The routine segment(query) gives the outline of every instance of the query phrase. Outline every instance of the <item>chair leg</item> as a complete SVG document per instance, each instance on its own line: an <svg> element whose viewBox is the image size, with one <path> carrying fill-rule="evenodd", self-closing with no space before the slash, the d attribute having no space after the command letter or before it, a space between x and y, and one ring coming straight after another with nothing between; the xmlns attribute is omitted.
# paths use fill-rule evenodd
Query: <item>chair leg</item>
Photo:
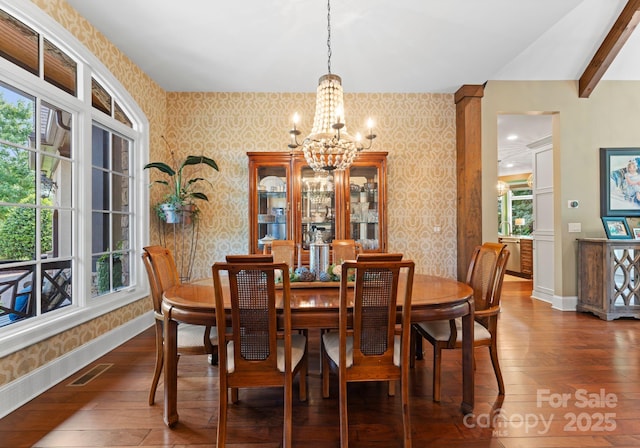
<svg viewBox="0 0 640 448"><path fill-rule="evenodd" d="M308 363L308 357L306 354L302 360L302 364L299 371L299 397L300 401L307 401L307 385Z"/></svg>
<svg viewBox="0 0 640 448"><path fill-rule="evenodd" d="M410 358L410 367L414 368L415 364L415 360L422 360L424 355L423 350L423 338L419 331L412 326L411 335Z"/></svg>
<svg viewBox="0 0 640 448"><path fill-rule="evenodd" d="M412 325L410 336L410 350L409 357L410 367L413 368L415 367L415 359L417 351L416 348L416 340L419 336L417 332L413 326Z"/></svg>
<svg viewBox="0 0 640 448"><path fill-rule="evenodd" d="M211 366L217 366L218 364L218 350L217 346L212 346L212 351L209 355L208 359Z"/></svg>
<svg viewBox="0 0 640 448"><path fill-rule="evenodd" d="M499 391L499 395L505 395L505 388L498 359L497 347L493 344L489 347L491 359L493 367L496 377L498 385Z"/></svg>
<svg viewBox="0 0 640 448"><path fill-rule="evenodd" d="M227 410L228 404L228 388L225 383L219 387L219 401L217 435L217 448L225 448L226 438Z"/></svg>
<svg viewBox="0 0 640 448"><path fill-rule="evenodd" d="M340 429L340 448L348 448L348 428L347 405L347 385L346 381L342 378L340 378L339 385L339 407Z"/></svg>
<svg viewBox="0 0 640 448"><path fill-rule="evenodd" d="M322 374L321 372L322 380L322 394L323 398L329 398L329 381L330 369L329 364L328 357L324 351L323 347L323 343L321 340L321 348L322 352L321 357L321 364Z"/></svg>
<svg viewBox="0 0 640 448"><path fill-rule="evenodd" d="M164 351L163 345L162 322L155 322L157 327L159 325L160 329L156 328L156 360L154 373L151 386L149 393L148 401L149 405L153 405L155 401L155 395L163 367Z"/></svg>
<svg viewBox="0 0 640 448"><path fill-rule="evenodd" d="M214 366L218 364L218 357L217 346L212 344L211 339L211 335L213 327L206 325L204 333L204 338L203 336L205 349L209 355L208 359L210 364Z"/></svg>
<svg viewBox="0 0 640 448"><path fill-rule="evenodd" d="M411 423L410 413L409 398L408 373L403 372L401 382L402 413L403 424L404 444L404 448L411 448L412 444Z"/></svg>
<svg viewBox="0 0 640 448"><path fill-rule="evenodd" d="M433 348L434 355L433 360L433 400L436 402L440 402L441 371L441 348L436 344Z"/></svg>
<svg viewBox="0 0 640 448"><path fill-rule="evenodd" d="M237 388L231 388L231 402L233 403L237 403L239 399L239 389Z"/></svg>
<svg viewBox="0 0 640 448"><path fill-rule="evenodd" d="M292 447L292 382L293 382L291 373L285 373L284 396L284 414L283 437L283 448L288 448Z"/></svg>

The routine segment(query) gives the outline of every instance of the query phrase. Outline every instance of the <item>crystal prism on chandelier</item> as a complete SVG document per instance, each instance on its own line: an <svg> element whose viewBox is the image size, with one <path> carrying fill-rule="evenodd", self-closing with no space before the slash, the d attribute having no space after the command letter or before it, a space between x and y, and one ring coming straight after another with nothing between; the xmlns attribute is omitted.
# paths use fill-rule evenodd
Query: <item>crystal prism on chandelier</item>
<svg viewBox="0 0 640 448"><path fill-rule="evenodd" d="M347 131L344 116L344 110L343 91L340 76L331 73L331 53L330 38L331 34L330 21L330 1L327 5L328 33L328 73L320 78L317 90L315 115L312 132L299 144L297 138L301 133L297 128L299 117L296 112L293 121L293 127L289 132L291 136L291 142L288 146L292 149L302 146L302 150L308 165L315 171L323 171L344 170L352 164L359 151L370 148L376 136L373 132L373 123L370 118L367 124L368 132L365 138L369 140L368 146L365 148L362 143L362 138L358 132L354 138Z"/></svg>

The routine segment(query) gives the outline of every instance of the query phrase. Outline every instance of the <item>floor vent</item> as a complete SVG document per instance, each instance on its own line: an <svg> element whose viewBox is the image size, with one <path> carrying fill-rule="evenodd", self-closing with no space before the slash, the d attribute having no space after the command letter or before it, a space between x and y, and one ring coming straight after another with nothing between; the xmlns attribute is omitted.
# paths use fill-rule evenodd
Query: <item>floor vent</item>
<svg viewBox="0 0 640 448"><path fill-rule="evenodd" d="M114 365L112 364L98 364L90 370L67 385L70 386L83 386L91 381Z"/></svg>

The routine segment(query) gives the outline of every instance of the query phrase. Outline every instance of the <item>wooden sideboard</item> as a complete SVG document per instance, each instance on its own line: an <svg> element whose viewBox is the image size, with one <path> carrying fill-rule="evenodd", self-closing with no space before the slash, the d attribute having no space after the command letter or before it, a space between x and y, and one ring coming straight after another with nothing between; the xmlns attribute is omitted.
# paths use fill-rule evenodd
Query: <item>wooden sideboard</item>
<svg viewBox="0 0 640 448"><path fill-rule="evenodd" d="M610 320L623 317L640 318L640 240L578 239L578 296L577 311L590 312L605 320Z"/></svg>

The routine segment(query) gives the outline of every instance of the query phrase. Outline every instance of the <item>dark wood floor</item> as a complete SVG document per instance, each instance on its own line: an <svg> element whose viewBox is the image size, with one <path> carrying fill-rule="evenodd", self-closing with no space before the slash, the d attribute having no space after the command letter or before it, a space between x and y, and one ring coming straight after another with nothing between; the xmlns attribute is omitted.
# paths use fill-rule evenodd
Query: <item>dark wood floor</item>
<svg viewBox="0 0 640 448"><path fill-rule="evenodd" d="M591 315L551 310L550 305L529 299L531 282L507 281L503 293L503 310L499 322L499 350L507 393L503 400L498 399L496 381L485 349L477 350L476 393L475 415L464 418L459 409L461 398L460 351L448 351L444 353L442 403L432 403L431 376L431 346L425 343L425 357L411 373L411 407L414 447L640 447L640 322L633 320L602 321ZM162 418L162 382L154 406L147 406L147 395L154 362L153 332L149 329L0 421L0 447L126 447L135 446L156 447L215 446L217 410L217 368L208 365L204 356L182 356L179 368L179 422L175 429L165 428ZM383 448L402 446L399 396L388 398L384 384L364 383L349 386L350 443L352 447ZM278 447L282 429L282 391L280 390L241 391L240 403L229 408L229 447ZM332 399L321 399L320 377L312 374L309 379L309 401L301 404L294 396L294 444L300 447L336 448L339 444L337 395L336 382L332 383ZM108 365L104 372L84 385L70 385L100 363ZM318 369L316 334L312 341L312 369Z"/></svg>

